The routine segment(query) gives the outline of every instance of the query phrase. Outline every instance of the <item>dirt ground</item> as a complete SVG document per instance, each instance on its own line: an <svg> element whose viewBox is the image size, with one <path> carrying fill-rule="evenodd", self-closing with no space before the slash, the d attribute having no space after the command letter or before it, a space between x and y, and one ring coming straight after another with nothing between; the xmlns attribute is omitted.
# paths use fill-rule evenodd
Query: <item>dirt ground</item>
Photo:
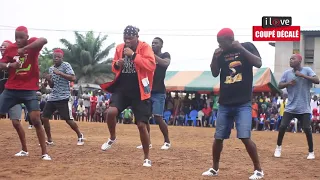
<svg viewBox="0 0 320 180"><path fill-rule="evenodd" d="M1 152L0 159L0 179L51 180L84 179L92 180L111 179L160 179L164 180L175 179L187 180L204 179L242 180L247 179L253 171L252 163L240 141L235 138L236 132L232 131L232 138L225 142L221 160L219 177L201 177L202 172L206 171L212 164L211 155L212 138L215 130L211 128L177 127L171 125L169 129L173 148L167 151L160 150L163 140L159 128L153 125L151 130L153 148L150 153L153 167L149 168L142 167L143 157L142 150L135 149L140 142L137 128L133 125L117 125L118 141L109 151L104 152L100 150L102 143L108 139L107 125L99 123L78 123L87 139L86 144L80 147L76 145L76 136L64 121L51 121L52 130L55 146L49 147L49 153L52 157L53 161L41 161L40 156L40 150L34 130L27 130L27 122L22 122L25 128L30 157L13 157L20 149L19 140L9 120L0 120L0 148ZM287 133L284 140L283 151L283 157L278 159L273 157L277 132L253 132L253 137L258 147L262 165L265 173L265 179L275 180L280 179L298 179L311 180L320 179L319 169L320 165L320 134L314 134L315 152L319 158L312 161L306 159L307 153L307 145L304 134Z"/></svg>

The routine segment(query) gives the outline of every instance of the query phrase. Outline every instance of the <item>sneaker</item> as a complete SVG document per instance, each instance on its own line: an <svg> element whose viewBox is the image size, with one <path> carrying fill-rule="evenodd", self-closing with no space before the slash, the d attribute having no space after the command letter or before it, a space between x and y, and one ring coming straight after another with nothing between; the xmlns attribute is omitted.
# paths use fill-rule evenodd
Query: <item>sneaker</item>
<svg viewBox="0 0 320 180"><path fill-rule="evenodd" d="M143 149L143 146L141 145L136 147L138 148L136 149ZM150 144L149 147L149 149L152 149L152 144Z"/></svg>
<svg viewBox="0 0 320 180"><path fill-rule="evenodd" d="M78 139L77 145L80 146L84 145L84 141L85 139L83 134L81 132L81 137L79 138Z"/></svg>
<svg viewBox="0 0 320 180"><path fill-rule="evenodd" d="M145 167L151 167L151 160L147 159L145 159L143 165Z"/></svg>
<svg viewBox="0 0 320 180"><path fill-rule="evenodd" d="M33 129L33 127L34 126L30 125L28 127L29 130Z"/></svg>
<svg viewBox="0 0 320 180"><path fill-rule="evenodd" d="M43 159L41 160L45 160L50 161L51 159L51 158L48 154L44 154L44 156L43 154L41 158Z"/></svg>
<svg viewBox="0 0 320 180"><path fill-rule="evenodd" d="M219 169L217 170L213 170L215 169L211 168L207 171L202 173L202 176L217 176L219 171Z"/></svg>
<svg viewBox="0 0 320 180"><path fill-rule="evenodd" d="M104 143L101 147L101 150L105 151L111 148L112 146L116 141L116 139L114 140L108 139L108 141Z"/></svg>
<svg viewBox="0 0 320 180"><path fill-rule="evenodd" d="M17 157L22 157L27 156L30 154L27 152L22 150L14 155Z"/></svg>
<svg viewBox="0 0 320 180"><path fill-rule="evenodd" d="M54 145L53 141L46 141L46 145L50 146ZM40 144L39 145L40 147Z"/></svg>
<svg viewBox="0 0 320 180"><path fill-rule="evenodd" d="M281 146L278 146L277 144L277 146L274 153L274 157L278 157L277 158L281 157L281 150L282 150Z"/></svg>
<svg viewBox="0 0 320 180"><path fill-rule="evenodd" d="M163 146L162 145L161 150L168 150L171 146L171 144L166 142L165 142Z"/></svg>
<svg viewBox="0 0 320 180"><path fill-rule="evenodd" d="M261 171L255 170L253 176L252 174L249 178L249 180L253 180L262 179L264 176L264 174L262 170Z"/></svg>
<svg viewBox="0 0 320 180"><path fill-rule="evenodd" d="M314 152L309 152L307 159L310 160L315 159L315 155Z"/></svg>

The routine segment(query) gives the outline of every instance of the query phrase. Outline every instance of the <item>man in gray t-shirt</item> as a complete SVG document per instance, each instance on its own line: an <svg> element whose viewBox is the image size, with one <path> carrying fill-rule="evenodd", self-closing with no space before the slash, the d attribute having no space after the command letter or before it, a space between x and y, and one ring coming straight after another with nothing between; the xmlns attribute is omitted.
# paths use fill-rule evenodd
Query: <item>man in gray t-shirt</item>
<svg viewBox="0 0 320 180"><path fill-rule="evenodd" d="M301 64L302 60L302 56L298 54L293 54L290 59L290 65L291 69L285 71L279 83L279 88L282 89L286 88L288 93L288 100L279 130L278 136L277 145L274 155L276 157L281 157L281 147L284 135L288 126L292 119L296 118L302 123L302 127L306 135L308 143L309 149L309 154L307 159L314 159L315 157L313 149L313 144L311 126L311 111L310 104L311 96L310 91L313 83L319 84L319 79L314 72L310 67L302 67Z"/></svg>
<svg viewBox="0 0 320 180"><path fill-rule="evenodd" d="M71 96L70 89L70 81L75 81L76 77L74 72L70 64L66 62L63 62L63 57L64 53L61 49L55 49L53 55L54 66L49 68L49 74L45 77L48 83L52 90L43 111L42 119L47 136L48 141L47 142L48 145L52 145L53 143L50 130L50 125L49 120L53 114L57 110L61 118L61 119L65 120L70 127L77 133L78 139L77 145L84 145L84 136L80 131L77 125L73 120L74 120L72 113L72 105L68 104Z"/></svg>

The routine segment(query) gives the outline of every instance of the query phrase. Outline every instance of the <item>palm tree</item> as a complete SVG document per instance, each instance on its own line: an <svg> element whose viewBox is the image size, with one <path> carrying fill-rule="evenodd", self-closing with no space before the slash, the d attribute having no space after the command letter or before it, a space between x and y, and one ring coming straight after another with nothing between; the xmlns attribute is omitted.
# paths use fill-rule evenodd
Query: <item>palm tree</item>
<svg viewBox="0 0 320 180"><path fill-rule="evenodd" d="M41 53L39 57L39 65L40 73L40 77L43 78L45 74L47 74L50 67L53 65L52 54L53 51L51 50L46 49L48 48L44 48Z"/></svg>
<svg viewBox="0 0 320 180"><path fill-rule="evenodd" d="M96 38L93 32L89 31L84 35L74 31L76 43L74 44L70 43L67 39L60 39L60 42L65 46L64 53L65 51L64 60L70 63L74 70L77 77L77 83L91 83L100 84L106 81L106 79L110 79L113 78L113 74L111 70L111 58L107 59L110 51L115 47L115 43L110 44L106 48L102 49L105 41L108 36L106 35L102 36L99 34Z"/></svg>

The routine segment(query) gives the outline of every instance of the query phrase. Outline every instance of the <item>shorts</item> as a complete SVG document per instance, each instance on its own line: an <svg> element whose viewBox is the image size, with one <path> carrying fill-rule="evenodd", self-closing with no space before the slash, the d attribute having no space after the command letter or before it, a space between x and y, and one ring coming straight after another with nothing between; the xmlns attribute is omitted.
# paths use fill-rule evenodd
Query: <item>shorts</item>
<svg viewBox="0 0 320 180"><path fill-rule="evenodd" d="M215 136L214 134L215 139L229 139L234 122L236 123L237 134L237 138L242 139L250 138L251 137L252 117L252 104L253 103L250 102L239 105L222 105L220 104L218 111L216 123L216 129Z"/></svg>
<svg viewBox="0 0 320 180"><path fill-rule="evenodd" d="M280 128L287 128L291 121L291 120L295 118L302 123L302 128L305 129L310 128L311 126L311 119L310 114L312 113L299 114L295 114L287 112L284 112L280 126Z"/></svg>
<svg viewBox="0 0 320 180"><path fill-rule="evenodd" d="M27 109L28 112L36 111L40 111L40 108L36 91L32 90L15 90L5 89L1 95L0 96L0 114L4 114L9 113L9 110L16 105L19 104L23 103Z"/></svg>
<svg viewBox="0 0 320 180"><path fill-rule="evenodd" d="M43 117L46 118L50 119L50 118L56 110L58 111L60 116L62 120L74 120L72 113L72 106L69 102L69 99L63 99L65 100L53 101L47 101L47 102L44 108L43 113Z"/></svg>
<svg viewBox="0 0 320 180"><path fill-rule="evenodd" d="M110 107L116 107L119 113L119 114L125 109L130 106L131 106L136 122L136 123L139 122L149 123L149 120L152 115L152 109L151 102L149 99L145 100L141 100L140 97L136 98L134 98L127 96L122 93L113 93L110 100Z"/></svg>
<svg viewBox="0 0 320 180"><path fill-rule="evenodd" d="M18 104L9 109L9 114L8 112L10 119L11 120L21 120L22 108L21 104Z"/></svg>
<svg viewBox="0 0 320 180"><path fill-rule="evenodd" d="M252 117L252 121L255 122L259 121L259 118L256 117Z"/></svg>
<svg viewBox="0 0 320 180"><path fill-rule="evenodd" d="M151 96L150 101L151 99L152 105L152 114L158 116L163 116L165 103L166 95L167 94L159 93L152 93Z"/></svg>

